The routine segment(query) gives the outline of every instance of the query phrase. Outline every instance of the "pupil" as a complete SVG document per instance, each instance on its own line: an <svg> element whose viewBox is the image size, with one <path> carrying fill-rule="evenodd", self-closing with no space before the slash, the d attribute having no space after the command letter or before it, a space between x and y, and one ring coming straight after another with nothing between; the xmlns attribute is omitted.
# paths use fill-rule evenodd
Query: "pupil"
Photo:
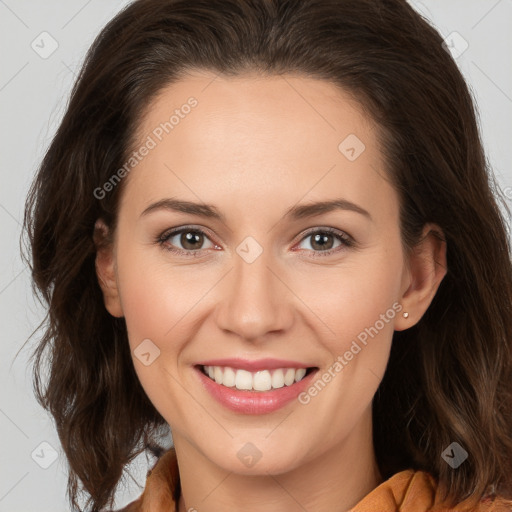
<svg viewBox="0 0 512 512"><path fill-rule="evenodd" d="M327 250L331 248L332 246L332 239L331 235L327 234L317 234L314 236L313 243L313 248L317 243L318 245L318 242L323 240L323 244L321 243L319 244L319 248L323 250ZM326 240L326 239L330 238L331 236L331 244L325 244ZM329 245L328 248L326 245Z"/></svg>
<svg viewBox="0 0 512 512"><path fill-rule="evenodd" d="M195 232L185 232L187 233L183 233L181 242L184 248L194 250L198 248L193 245L195 241L197 247L197 242L201 241L202 234ZM192 245L188 247L187 244L188 244Z"/></svg>

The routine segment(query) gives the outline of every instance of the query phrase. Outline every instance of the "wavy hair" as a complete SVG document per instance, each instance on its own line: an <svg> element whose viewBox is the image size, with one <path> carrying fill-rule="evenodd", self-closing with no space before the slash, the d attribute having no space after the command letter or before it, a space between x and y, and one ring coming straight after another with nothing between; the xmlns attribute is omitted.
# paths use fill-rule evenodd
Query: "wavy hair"
<svg viewBox="0 0 512 512"><path fill-rule="evenodd" d="M386 161L386 173L400 196L400 225L403 247L409 253L420 240L423 225L430 221L441 227L446 238L448 271L426 313L414 327L394 333L388 368L373 400L374 442L378 465L384 479L408 467L432 473L452 501L512 493L512 269L508 226L498 201L511 214L484 155L473 101L468 87L438 32L404 0L138 0L128 5L105 26L88 51L61 122L32 183L25 206L24 228L31 254L23 257L31 268L34 292L45 301L44 332L34 351L34 388L39 403L52 414L69 465L68 494L73 510L81 510L78 499L83 492L93 512L112 502L128 462L151 447L165 421L149 400L137 378L130 354L125 320L108 315L95 271L94 224L101 217L114 232L124 179L100 200L95 193L126 161L133 149L139 122L151 102L163 88L179 80L189 70L210 70L230 77L253 71L270 76L288 73L329 81L352 95L379 127L379 144ZM456 440L470 455L456 471L440 458L444 449Z"/></svg>

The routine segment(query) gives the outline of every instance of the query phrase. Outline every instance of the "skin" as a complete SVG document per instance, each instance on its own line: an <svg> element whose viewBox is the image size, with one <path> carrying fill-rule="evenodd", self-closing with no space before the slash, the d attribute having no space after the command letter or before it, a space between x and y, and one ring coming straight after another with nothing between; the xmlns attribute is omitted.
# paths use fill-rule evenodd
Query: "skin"
<svg viewBox="0 0 512 512"><path fill-rule="evenodd" d="M263 77L249 74L233 78L196 71L163 90L141 119L138 132L141 142L192 95L199 103L127 176L113 246L97 251L96 268L108 311L115 317L125 317L135 370L149 398L171 427L179 464L182 493L179 512L194 508L199 512L226 510L280 512L348 510L382 482L373 450L371 403L386 368L394 330L404 330L417 323L429 306L446 272L446 244L430 234L407 259L400 240L398 195L386 179L384 161L377 143L377 128L350 96L330 83L300 76ZM260 358L269 357L297 360L326 372L337 356L345 354L358 334L374 324L394 304L400 304L409 317L397 313L307 405L295 400L273 414L245 415L229 411L211 398L203 389L192 366L201 360L224 357ZM371 220L355 211L337 210L294 221L283 216L290 206L343 197L370 212ZM168 197L214 205L226 216L224 221L167 210L140 215L150 204ZM187 225L205 230L205 236L187 247L185 238L175 234L166 244L184 250L199 249L197 257L174 254L154 241L166 230ZM356 241L353 247L345 247L336 236L328 235L324 246L336 252L326 257L307 229L333 227ZM160 349L160 355L148 367L141 363L132 351L147 338ZM253 237L264 251L249 265L235 250L247 236ZM365 144L365 150L352 162L337 147L351 133ZM250 441L263 455L251 468L243 465L236 454ZM426 234L440 227L426 224ZM106 229L99 219L97 229Z"/></svg>

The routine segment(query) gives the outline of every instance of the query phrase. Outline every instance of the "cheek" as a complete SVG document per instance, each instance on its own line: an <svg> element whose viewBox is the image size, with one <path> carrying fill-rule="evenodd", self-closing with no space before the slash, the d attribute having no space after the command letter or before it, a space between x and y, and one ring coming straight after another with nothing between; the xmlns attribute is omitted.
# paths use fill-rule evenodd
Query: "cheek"
<svg viewBox="0 0 512 512"><path fill-rule="evenodd" d="M388 362L394 329L394 320L402 312L398 301L401 278L400 258L383 253L370 256L363 265L340 271L337 279L325 279L324 286L313 292L309 287L308 305L318 318L315 323L323 333L322 342L333 357L318 379L324 376L328 382L325 386L314 384L308 391L312 404L325 409L318 428L328 416L330 425L340 425L339 430L332 429L324 434L335 442L339 433L351 426L370 404L384 374ZM322 390L316 399L317 389Z"/></svg>
<svg viewBox="0 0 512 512"><path fill-rule="evenodd" d="M162 296L162 292L152 280L147 280L147 272L138 272L128 276L126 274L120 275L121 300L131 347L133 348L144 339L148 338L154 340L161 338L163 332L166 328L165 322L172 322L172 317L169 316L169 311Z"/></svg>
<svg viewBox="0 0 512 512"><path fill-rule="evenodd" d="M150 401L163 417L167 419L168 410L175 410L180 402L180 389L173 376L177 375L178 357L187 338L185 333L180 333L183 322L179 322L184 314L182 302L176 298L181 297L182 287L160 263L151 261L151 253L127 249L123 251L119 250L117 259L119 288L126 325L133 364L139 380Z"/></svg>
<svg viewBox="0 0 512 512"><path fill-rule="evenodd" d="M201 303L208 291L215 283L217 276L213 271L208 274L194 269L193 265L175 266L166 263L165 254L159 253L160 249L148 248L127 249L119 252L117 262L120 294L131 350L136 350L140 343L147 339L156 344L162 356L156 362L158 366L165 364L170 371L178 365L177 358L190 339L192 330L190 322L194 322L195 316L200 309Z"/></svg>
<svg viewBox="0 0 512 512"><path fill-rule="evenodd" d="M386 252L367 257L355 264L342 267L337 271L331 268L325 273L325 277L304 281L297 290L297 293L322 322L318 323L326 334L326 339L333 339L331 350L338 353L361 333L377 323L377 328L386 338L393 329L393 320L397 314L402 269L399 257L389 257Z"/></svg>
<svg viewBox="0 0 512 512"><path fill-rule="evenodd" d="M161 266L152 263L150 255L153 250L139 250L128 247L119 246L117 261L120 297L132 350L145 339L153 340L162 351L162 342L166 334L176 321L179 311L173 311L177 304L176 298L177 292L176 287L172 286L172 276L165 275Z"/></svg>

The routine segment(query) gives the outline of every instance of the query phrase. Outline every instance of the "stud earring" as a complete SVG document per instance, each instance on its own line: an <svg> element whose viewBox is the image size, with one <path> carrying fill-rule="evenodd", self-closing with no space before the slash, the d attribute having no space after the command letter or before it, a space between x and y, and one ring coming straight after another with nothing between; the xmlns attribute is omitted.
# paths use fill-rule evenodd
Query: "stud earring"
<svg viewBox="0 0 512 512"><path fill-rule="evenodd" d="M408 312L404 312L403 315L404 318L408 318L409 314Z"/></svg>

